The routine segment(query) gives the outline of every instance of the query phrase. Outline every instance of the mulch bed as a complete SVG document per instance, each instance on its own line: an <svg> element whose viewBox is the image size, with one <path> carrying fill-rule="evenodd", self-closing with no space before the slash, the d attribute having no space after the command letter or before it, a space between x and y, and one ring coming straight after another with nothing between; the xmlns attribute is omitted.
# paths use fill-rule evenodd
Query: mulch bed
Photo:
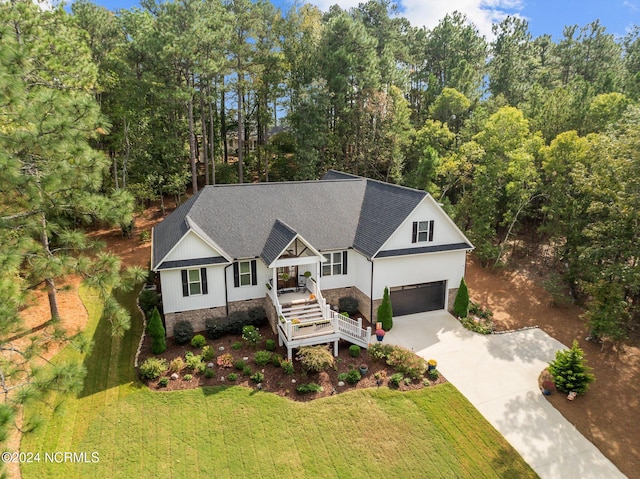
<svg viewBox="0 0 640 479"><path fill-rule="evenodd" d="M277 345L277 337L267 325L259 329L263 339L255 348L238 336L231 335L215 340L207 340L207 344L214 349L216 356L211 361L214 365L215 376L209 379L202 373L183 370L179 372L179 378L170 380L167 386L160 386L156 380L146 382L150 389L161 391L184 390L207 386L231 386L238 385L269 392L298 401L308 401L353 390L374 387L389 387L389 377L396 372L383 361L371 357L364 348L358 358L351 357L349 353L350 343L343 341L339 342L339 355L335 359L335 368L315 374L308 374L303 371L300 361L295 358L295 348L293 362L295 371L292 375L286 374L282 368L269 364L259 367L253 362L254 352L265 349L265 343L267 339L275 340ZM243 359L253 372L262 372L265 376L260 386L234 368L224 368L216 364L216 357L227 353L231 354L234 360ZM157 357L165 358L168 362L177 357L184 357L186 352L190 351L195 355L202 351L189 345L178 345L173 338L167 338L167 351ZM356 385L345 382L343 386L338 386L338 374L347 372L351 369L358 369L363 364L368 365L368 371ZM437 380L415 380L408 384L401 382L397 390L402 391L416 390L447 382L441 374ZM300 394L296 390L297 386L309 383L317 383L324 389L320 392ZM141 351L140 364L147 358L153 356L150 350L151 340L147 334ZM286 359L286 348L277 346L275 351ZM238 379L232 382L227 379L230 373L237 373ZM242 345L238 350L231 347L235 342ZM192 380L184 380L185 374L192 374ZM169 377L172 373L166 372L164 376ZM329 345L333 352L333 342Z"/></svg>

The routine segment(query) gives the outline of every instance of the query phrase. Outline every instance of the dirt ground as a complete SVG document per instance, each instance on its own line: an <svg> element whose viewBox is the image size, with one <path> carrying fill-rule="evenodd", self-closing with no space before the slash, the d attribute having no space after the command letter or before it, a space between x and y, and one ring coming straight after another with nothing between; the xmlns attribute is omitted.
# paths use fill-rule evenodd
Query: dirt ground
<svg viewBox="0 0 640 479"><path fill-rule="evenodd" d="M549 296L540 285L542 278L526 270L493 272L482 268L474 257L469 256L466 278L472 299L493 311L495 324L499 330L515 329L526 326L538 326L569 347L574 338L578 340L596 377L587 394L571 402L557 392L546 398L631 479L640 479L640 433L638 429L638 412L640 393L640 349L637 344L616 351L609 347L601 351L601 346L584 340L587 334L584 322L580 317L582 310L574 306L559 308L551 306ZM96 230L91 236L105 241L108 250L121 255L124 266L137 265L148 268L150 257L150 242L140 242L140 231L148 230L163 218L156 204L138 217L132 239L123 238L119 230ZM78 278L70 278L67 283L69 288L60 295L60 308L65 325L72 330L84 327L88 315L77 294ZM21 313L28 327L33 329L48 319L48 306L45 293L37 290L32 299L32 305ZM14 444L13 450L19 450Z"/></svg>
<svg viewBox="0 0 640 479"><path fill-rule="evenodd" d="M502 271L495 273L481 267L478 260L470 256L467 265L466 280L469 287L471 299L493 310L496 329L503 330L516 329L527 326L537 326L569 347L576 338L596 378L585 395L568 402L564 394L556 392L546 397L583 435L597 446L624 474L633 479L640 478L640 430L638 426L638 413L640 402L640 349L637 344L625 346L623 350L617 351L609 346L602 346L585 340L587 329L584 321L580 317L583 311L576 306L552 307L550 297L540 285L543 277L529 271Z"/></svg>

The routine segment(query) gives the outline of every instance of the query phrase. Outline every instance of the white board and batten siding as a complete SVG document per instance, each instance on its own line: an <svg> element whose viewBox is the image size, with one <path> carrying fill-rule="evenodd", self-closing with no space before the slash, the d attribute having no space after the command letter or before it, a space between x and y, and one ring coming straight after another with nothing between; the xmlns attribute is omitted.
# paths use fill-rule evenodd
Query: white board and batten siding
<svg viewBox="0 0 640 479"><path fill-rule="evenodd" d="M382 298L385 286L390 288L399 286L419 284L447 280L447 289L457 288L465 271L466 251L453 251L449 252L431 253L375 259L374 272L374 281L373 300Z"/></svg>
<svg viewBox="0 0 640 479"><path fill-rule="evenodd" d="M162 270L160 275L163 300L164 313L169 313L202 309L225 306L224 277L224 265L206 266L207 276L208 294L183 296L181 269L166 270ZM196 269L194 268L183 268L186 269Z"/></svg>
<svg viewBox="0 0 640 479"><path fill-rule="evenodd" d="M195 232L189 231L184 236L175 246L164 259L163 261L170 261L187 260L200 258L217 257L222 256L219 251L216 250L199 237Z"/></svg>
<svg viewBox="0 0 640 479"><path fill-rule="evenodd" d="M434 246L466 242L467 240L455 226L446 214L435 202L431 197L425 197L423 200L392 235L382 247L381 251L427 246ZM434 220L433 241L412 243L413 222L429 221Z"/></svg>
<svg viewBox="0 0 640 479"><path fill-rule="evenodd" d="M273 274L271 270L269 270L261 259L255 259L256 263L256 268L257 278L256 285L234 286L234 273L233 266L227 267L227 277L228 299L229 302L240 301L265 297L267 291L266 284L273 278ZM224 283L222 283L221 288L224 292Z"/></svg>

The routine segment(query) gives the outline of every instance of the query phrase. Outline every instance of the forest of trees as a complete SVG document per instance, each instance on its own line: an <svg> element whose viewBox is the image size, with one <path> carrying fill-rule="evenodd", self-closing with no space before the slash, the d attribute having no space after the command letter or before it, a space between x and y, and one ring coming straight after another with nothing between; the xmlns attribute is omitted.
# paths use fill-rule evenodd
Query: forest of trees
<svg viewBox="0 0 640 479"><path fill-rule="evenodd" d="M447 210L475 244L477 257L486 265L500 265L508 261L518 238L543 248L548 256L550 290L585 306L592 335L619 341L640 324L640 104L640 27L621 38L613 37L597 20L587 26L569 25L557 42L548 35L532 38L526 20L512 16L493 26L493 37L487 40L462 13L447 14L432 30L413 26L389 0L370 0L347 12L334 5L327 13L305 3L283 13L265 0L141 0L141 8L112 12L85 0L75 1L69 9L42 10L28 0L0 3L0 242L0 312L2 333L12 329L24 292L43 283L49 289L54 320L56 279L75 271L92 278L108 300L118 263L88 242L82 231L92 223L130 225L134 207L172 194L178 200L206 184L315 179L331 168L429 191ZM127 327L127 317L112 301L106 313L118 335Z"/></svg>

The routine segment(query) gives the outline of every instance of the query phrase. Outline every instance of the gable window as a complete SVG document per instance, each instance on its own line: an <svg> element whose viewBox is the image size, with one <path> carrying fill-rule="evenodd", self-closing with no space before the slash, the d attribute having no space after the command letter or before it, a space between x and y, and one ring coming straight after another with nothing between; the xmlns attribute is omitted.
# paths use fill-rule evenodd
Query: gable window
<svg viewBox="0 0 640 479"><path fill-rule="evenodd" d="M327 260L322 264L322 271L321 269L322 276L343 275L347 274L347 251L343 251L341 252L337 252L324 254L324 258Z"/></svg>
<svg viewBox="0 0 640 479"><path fill-rule="evenodd" d="M434 234L434 220L430 220L428 221L423 221L413 222L412 243L421 242L429 242L433 241Z"/></svg>
<svg viewBox="0 0 640 479"><path fill-rule="evenodd" d="M206 268L181 270L183 296L190 296L195 295L208 294L208 290Z"/></svg>
<svg viewBox="0 0 640 479"><path fill-rule="evenodd" d="M251 286L255 286L257 283L257 269L256 260L252 260L248 261L241 261L234 263L234 287Z"/></svg>

